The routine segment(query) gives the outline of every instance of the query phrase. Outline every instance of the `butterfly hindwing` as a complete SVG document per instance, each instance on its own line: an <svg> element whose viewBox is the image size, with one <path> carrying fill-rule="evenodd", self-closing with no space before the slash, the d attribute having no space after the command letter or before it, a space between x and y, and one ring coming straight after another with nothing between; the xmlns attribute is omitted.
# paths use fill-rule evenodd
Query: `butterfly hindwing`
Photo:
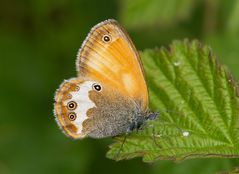
<svg viewBox="0 0 239 174"><path fill-rule="evenodd" d="M135 103L129 98L121 95L121 93L116 89L106 85L107 84L99 84L98 82L89 80L83 80L78 78L74 78L69 80L64 81L56 93L55 102L55 114L58 124L65 134L75 139L82 138L89 136L95 138L99 138L113 136L124 133L127 129L130 123L134 116L133 111L137 110Z"/></svg>
<svg viewBox="0 0 239 174"><path fill-rule="evenodd" d="M84 138L87 134L83 129L83 122L88 119L87 111L95 106L94 102L90 99L88 94L92 89L92 85L96 82L82 80L82 79L73 78L69 80L65 80L57 91L55 97L55 114L58 125L63 129L63 132L73 138Z"/></svg>

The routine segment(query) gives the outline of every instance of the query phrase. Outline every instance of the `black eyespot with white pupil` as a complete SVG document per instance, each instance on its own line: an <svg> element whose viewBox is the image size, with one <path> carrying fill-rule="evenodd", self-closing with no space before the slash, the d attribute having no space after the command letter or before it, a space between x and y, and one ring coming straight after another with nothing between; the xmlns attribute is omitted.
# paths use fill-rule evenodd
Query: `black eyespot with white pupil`
<svg viewBox="0 0 239 174"><path fill-rule="evenodd" d="M69 120L74 121L76 118L76 114L73 112L72 112L68 114Z"/></svg>
<svg viewBox="0 0 239 174"><path fill-rule="evenodd" d="M77 105L76 102L72 101L70 101L67 105L67 106L69 110L72 110L76 109Z"/></svg>
<svg viewBox="0 0 239 174"><path fill-rule="evenodd" d="M97 91L101 91L102 87L98 84L93 84L93 89Z"/></svg>
<svg viewBox="0 0 239 174"><path fill-rule="evenodd" d="M103 41L108 43L109 41L110 43L111 39L110 35L104 35L102 39Z"/></svg>

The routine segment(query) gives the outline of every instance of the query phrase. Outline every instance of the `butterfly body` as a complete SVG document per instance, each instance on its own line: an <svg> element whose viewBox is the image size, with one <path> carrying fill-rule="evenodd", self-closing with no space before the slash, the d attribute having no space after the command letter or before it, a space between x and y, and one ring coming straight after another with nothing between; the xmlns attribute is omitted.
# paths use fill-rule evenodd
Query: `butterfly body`
<svg viewBox="0 0 239 174"><path fill-rule="evenodd" d="M83 138L87 136L94 138L110 137L129 132L140 127L150 115L148 111L148 96L146 83L144 78L143 69L138 53L128 35L119 25L115 20L107 20L95 26L91 31L84 42L78 54L76 63L78 72L78 77L64 81L56 93L55 100L55 113L58 124L63 130L65 134L73 138Z"/></svg>

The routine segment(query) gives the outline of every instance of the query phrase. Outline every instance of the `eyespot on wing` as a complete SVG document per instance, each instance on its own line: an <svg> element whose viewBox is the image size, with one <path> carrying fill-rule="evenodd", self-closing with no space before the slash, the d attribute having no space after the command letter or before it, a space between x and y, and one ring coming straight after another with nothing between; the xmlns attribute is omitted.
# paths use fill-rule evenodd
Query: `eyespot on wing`
<svg viewBox="0 0 239 174"><path fill-rule="evenodd" d="M89 95L89 91L93 90L92 89L92 85L96 82L90 81L86 81L77 78L64 81L60 86L60 87L57 91L55 97L55 102L54 106L55 116L57 122L59 126L66 135L69 136L74 139L83 138L88 135L86 131L84 131L83 122L88 119L87 116L87 111L95 106L94 102L90 100Z"/></svg>

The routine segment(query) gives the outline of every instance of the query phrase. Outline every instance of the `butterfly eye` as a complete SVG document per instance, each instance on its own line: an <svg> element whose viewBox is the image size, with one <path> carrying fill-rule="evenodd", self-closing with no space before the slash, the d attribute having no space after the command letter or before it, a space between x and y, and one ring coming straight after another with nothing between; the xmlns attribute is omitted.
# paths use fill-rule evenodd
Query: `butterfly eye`
<svg viewBox="0 0 239 174"><path fill-rule="evenodd" d="M77 106L76 102L72 101L68 103L67 106L69 110L74 110Z"/></svg>
<svg viewBox="0 0 239 174"><path fill-rule="evenodd" d="M98 84L93 84L93 89L97 91L101 91L102 87Z"/></svg>
<svg viewBox="0 0 239 174"><path fill-rule="evenodd" d="M70 112L68 116L71 121L74 121L76 118L76 114L73 112L71 112L71 114Z"/></svg>
<svg viewBox="0 0 239 174"><path fill-rule="evenodd" d="M111 41L111 39L110 35L104 35L102 38L103 41L107 43Z"/></svg>

